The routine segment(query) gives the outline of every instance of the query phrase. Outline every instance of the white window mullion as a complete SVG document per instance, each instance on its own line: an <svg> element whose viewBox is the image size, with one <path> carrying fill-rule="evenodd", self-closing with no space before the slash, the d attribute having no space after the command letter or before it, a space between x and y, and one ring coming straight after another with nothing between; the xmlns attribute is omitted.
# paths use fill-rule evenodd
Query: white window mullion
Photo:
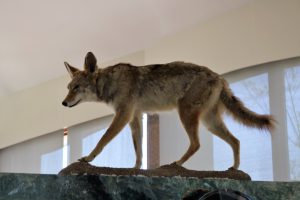
<svg viewBox="0 0 300 200"><path fill-rule="evenodd" d="M284 69L281 65L283 63L276 63L276 67L274 63L274 65L269 67L269 85L270 105L270 109L271 113L275 118L277 122L275 129L272 132L272 149L274 181L287 181L290 179L289 166L288 140L287 129L286 117L285 94Z"/></svg>

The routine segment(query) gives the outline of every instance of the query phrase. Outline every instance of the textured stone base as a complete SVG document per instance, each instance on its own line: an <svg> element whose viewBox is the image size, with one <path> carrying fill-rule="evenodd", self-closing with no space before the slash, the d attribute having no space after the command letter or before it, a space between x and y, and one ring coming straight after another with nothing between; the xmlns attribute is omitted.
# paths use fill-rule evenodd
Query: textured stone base
<svg viewBox="0 0 300 200"><path fill-rule="evenodd" d="M226 189L237 190L250 196L255 200L300 200L300 182L285 183L279 182L267 182L241 181L226 179L206 179L175 177L157 177L135 176L96 175L61 176L55 175L16 174L0 174L0 200L103 200L179 200L195 191L200 189L210 191L218 189Z"/></svg>
<svg viewBox="0 0 300 200"><path fill-rule="evenodd" d="M175 163L168 165L161 166L160 168L154 169L144 170L128 168L119 168L99 167L93 166L88 163L82 162L76 162L63 169L58 175L118 175L116 176L122 175L126 175L133 176L142 175L150 177L172 177L176 176L185 177L208 178L223 178L239 180L251 180L251 177L243 171L230 169L226 171L201 171L189 170L183 167L176 165Z"/></svg>

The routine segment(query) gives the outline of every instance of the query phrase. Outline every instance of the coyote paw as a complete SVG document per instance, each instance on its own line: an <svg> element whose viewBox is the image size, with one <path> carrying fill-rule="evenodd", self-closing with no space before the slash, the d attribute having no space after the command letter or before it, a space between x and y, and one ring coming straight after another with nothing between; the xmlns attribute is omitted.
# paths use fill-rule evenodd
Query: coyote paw
<svg viewBox="0 0 300 200"><path fill-rule="evenodd" d="M90 156L86 156L84 157L83 157L77 160L80 162L90 162L95 158Z"/></svg>
<svg viewBox="0 0 300 200"><path fill-rule="evenodd" d="M230 171L235 170L239 170L238 169L234 167L231 167L227 169Z"/></svg>
<svg viewBox="0 0 300 200"><path fill-rule="evenodd" d="M134 169L140 169L142 164L141 162L137 162L134 167Z"/></svg>

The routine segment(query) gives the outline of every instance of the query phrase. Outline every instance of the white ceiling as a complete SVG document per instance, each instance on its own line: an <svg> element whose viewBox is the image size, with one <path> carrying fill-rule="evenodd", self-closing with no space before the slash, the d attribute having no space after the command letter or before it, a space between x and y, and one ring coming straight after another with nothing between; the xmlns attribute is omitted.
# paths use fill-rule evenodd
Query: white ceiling
<svg viewBox="0 0 300 200"><path fill-rule="evenodd" d="M84 0L11 0L0 0L0 98L18 91L67 74L62 62L67 61L76 64L81 64L87 51L93 51L100 60L106 61L147 47L159 39L195 24L237 8L252 0Z"/></svg>

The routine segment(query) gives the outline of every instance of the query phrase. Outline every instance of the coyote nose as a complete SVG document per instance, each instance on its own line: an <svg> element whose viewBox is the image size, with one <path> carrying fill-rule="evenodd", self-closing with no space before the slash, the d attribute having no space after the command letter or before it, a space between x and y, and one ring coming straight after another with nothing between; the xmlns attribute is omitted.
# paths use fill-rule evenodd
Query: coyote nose
<svg viewBox="0 0 300 200"><path fill-rule="evenodd" d="M66 101L64 101L63 100L62 105L67 106L68 105Z"/></svg>

